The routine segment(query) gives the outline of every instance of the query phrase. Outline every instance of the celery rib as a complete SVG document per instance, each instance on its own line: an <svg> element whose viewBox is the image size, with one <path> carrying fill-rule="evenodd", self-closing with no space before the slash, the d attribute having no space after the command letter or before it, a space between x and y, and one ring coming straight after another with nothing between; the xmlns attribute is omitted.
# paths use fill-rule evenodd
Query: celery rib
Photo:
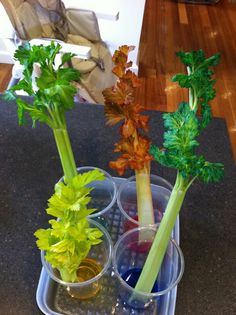
<svg viewBox="0 0 236 315"><path fill-rule="evenodd" d="M71 147L67 131L66 129L53 129L54 136L59 154L66 182L70 181L77 173L76 167Z"/></svg>
<svg viewBox="0 0 236 315"><path fill-rule="evenodd" d="M150 173L144 169L144 170L139 171L135 170L136 178L136 182L137 200L138 216L139 224L140 226L149 225L155 225L152 197L150 178Z"/></svg>
<svg viewBox="0 0 236 315"><path fill-rule="evenodd" d="M145 263L138 281L135 287L135 291L140 291L150 293L156 280L158 274L161 266L162 261L164 257L171 235L173 229L178 215L182 205L186 192L186 184L181 180L180 175L177 175L176 183L171 194L167 207L157 232Z"/></svg>

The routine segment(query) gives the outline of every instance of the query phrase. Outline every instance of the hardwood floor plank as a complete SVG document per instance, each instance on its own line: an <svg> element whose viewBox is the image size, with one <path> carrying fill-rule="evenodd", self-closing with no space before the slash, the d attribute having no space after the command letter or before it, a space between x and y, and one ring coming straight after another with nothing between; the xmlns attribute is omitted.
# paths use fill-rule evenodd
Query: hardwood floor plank
<svg viewBox="0 0 236 315"><path fill-rule="evenodd" d="M178 3L178 7L179 19L180 24L184 24L188 25L189 23L186 10L186 7L184 3Z"/></svg>
<svg viewBox="0 0 236 315"><path fill-rule="evenodd" d="M10 80L11 76L12 65L10 64L0 64L0 92L6 91L5 90L7 87Z"/></svg>

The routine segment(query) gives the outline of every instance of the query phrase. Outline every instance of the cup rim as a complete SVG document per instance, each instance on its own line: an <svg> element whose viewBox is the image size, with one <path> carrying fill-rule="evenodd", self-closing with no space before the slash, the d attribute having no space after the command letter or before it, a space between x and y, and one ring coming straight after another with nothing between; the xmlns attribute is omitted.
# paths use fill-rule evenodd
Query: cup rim
<svg viewBox="0 0 236 315"><path fill-rule="evenodd" d="M124 209L121 203L121 199L120 197L123 190L127 184L128 183L133 181L134 183L136 179L136 176L134 175L130 177L124 180L124 181L119 187L117 193L117 204L120 210L125 217L134 224L138 226L139 226L139 221L134 219L128 215L126 211ZM154 178L154 179L163 181L169 188L165 188L167 189L170 189L170 193L173 188L173 187L167 180L160 176L154 174L150 174L150 178ZM143 225L141 226L148 227L156 227L160 224L157 223L153 223L155 224L149 224Z"/></svg>
<svg viewBox="0 0 236 315"><path fill-rule="evenodd" d="M94 170L96 169L100 171L105 174L108 179L109 179L112 184L114 192L113 197L110 203L102 210L98 212L93 213L87 216L92 219L104 214L105 213L115 204L117 197L117 186L114 179L113 178L108 172L98 167L90 166L83 166L77 168L77 171L82 170Z"/></svg>
<svg viewBox="0 0 236 315"><path fill-rule="evenodd" d="M108 232L102 225L94 220L92 220L88 218L88 221L94 225L102 231L105 236L107 240L108 246L108 258L102 270L94 277L88 280L81 282L68 282L64 281L59 278L53 273L51 271L48 267L48 264L52 265L46 261L44 257L45 255L45 251L41 249L41 260L43 267L51 278L59 284L69 286L73 288L74 287L82 287L86 285L88 285L94 282L99 280L106 272L110 266L112 258L112 248L113 250L112 240L109 233Z"/></svg>
<svg viewBox="0 0 236 315"><path fill-rule="evenodd" d="M146 298L152 299L165 294L172 290L180 281L183 275L185 265L183 253L181 249L177 243L173 238L170 238L170 242L173 243L173 244L177 251L178 257L179 255L181 265L178 277L171 284L167 289L160 291L152 293L148 293L141 291L137 290L136 293ZM113 249L112 260L112 264L113 270L116 276L125 288L129 290L129 291L134 290L134 288L127 284L121 277L117 267L116 260L116 254L119 246L122 241L129 235L139 231L146 230L150 230L156 231L156 230L155 226L144 226L140 227L134 228L124 233L118 240L115 245Z"/></svg>
<svg viewBox="0 0 236 315"><path fill-rule="evenodd" d="M82 167L77 167L77 171L79 172L79 170L87 170L87 171L96 169L100 171L105 174L105 175L111 183L113 187L114 192L113 195L111 202L102 210L98 212L93 213L87 216L87 217L92 219L104 214L115 204L117 197L117 186L115 181L111 175L106 171L98 167L92 166L80 166ZM64 177L59 178L59 182L63 180Z"/></svg>

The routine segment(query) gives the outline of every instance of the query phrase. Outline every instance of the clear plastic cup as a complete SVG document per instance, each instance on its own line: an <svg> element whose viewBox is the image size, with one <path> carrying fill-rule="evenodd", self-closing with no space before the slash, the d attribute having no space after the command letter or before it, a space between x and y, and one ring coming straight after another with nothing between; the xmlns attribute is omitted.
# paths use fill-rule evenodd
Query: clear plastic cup
<svg viewBox="0 0 236 315"><path fill-rule="evenodd" d="M45 252L41 250L41 258L43 266L51 279L64 286L71 297L78 298L78 299L85 300L93 297L97 295L101 289L103 276L107 271L111 263L112 251L112 241L108 232L102 225L97 222L93 220L89 219L90 227L95 227L102 231L103 234L101 243L97 245L92 246L88 255L82 262L79 268L77 273L78 277L81 281L80 282L70 283L64 281L60 278L59 271L53 268L50 263L45 260Z"/></svg>
<svg viewBox="0 0 236 315"><path fill-rule="evenodd" d="M136 181L136 177L132 176L124 181L120 186L118 190L117 197L117 203L120 210L123 218L124 230L128 230L140 226L140 222L138 220L137 198ZM170 196L173 186L166 180L159 176L151 174L150 177L151 187L152 199L154 214L154 225L158 225L160 223ZM141 224L142 226L146 225Z"/></svg>
<svg viewBox="0 0 236 315"><path fill-rule="evenodd" d="M133 290L144 265L154 238L157 229L154 227L140 227L128 231L120 237L114 247L112 259L114 273L117 277L119 281L119 293L121 300L125 306L133 307L133 309L144 309L154 307L154 304L160 303L160 297L168 293L178 284L182 277L184 270L184 260L182 252L180 248L172 238L169 243L158 275L155 280L155 284L151 293L147 293ZM142 236L142 241L140 241L140 233L147 236L145 240ZM153 273L151 269L149 273ZM159 308L158 304L155 308Z"/></svg>
<svg viewBox="0 0 236 315"><path fill-rule="evenodd" d="M85 167L81 167L77 168L78 174L82 174L89 171L97 169L105 175L105 179L102 181L96 181L90 182L92 183L86 186L90 187L94 188L93 189L90 194L91 198L91 201L88 206L92 208L97 208L96 212L93 213L88 216L90 219L94 219L98 217L105 216L107 213L112 207L116 201L117 193L117 189L116 184L113 178L109 173L102 169L96 167L88 166L83 166Z"/></svg>

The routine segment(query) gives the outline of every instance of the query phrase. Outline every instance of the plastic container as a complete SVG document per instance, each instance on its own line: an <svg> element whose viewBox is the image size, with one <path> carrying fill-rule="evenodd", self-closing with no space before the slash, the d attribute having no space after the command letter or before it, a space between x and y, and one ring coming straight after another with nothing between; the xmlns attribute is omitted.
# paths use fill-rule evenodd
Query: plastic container
<svg viewBox="0 0 236 315"><path fill-rule="evenodd" d="M123 181L118 190L117 197L117 203L120 210L123 218L124 230L128 230L140 226L140 222L138 220L138 208L136 184L136 178L137 177L133 176ZM150 174L150 178L151 184L152 200L154 213L154 218L155 226L159 224L161 220L170 196L173 186L167 181L162 177Z"/></svg>
<svg viewBox="0 0 236 315"><path fill-rule="evenodd" d="M109 267L111 262L112 252L112 241L108 232L102 225L97 222L93 220L89 219L90 227L95 227L102 231L103 234L101 243L97 245L92 246L88 255L82 262L79 268L77 273L78 277L81 281L80 282L70 283L61 280L59 273L56 269L53 269L50 263L45 260L45 252L41 250L41 258L43 266L50 278L58 283L64 287L71 297L80 299L85 300L93 297L97 295L101 288L102 284L102 277L107 271Z"/></svg>
<svg viewBox="0 0 236 315"><path fill-rule="evenodd" d="M155 282L152 292L148 293L133 290L141 272L157 230L153 227L140 227L128 231L119 238L113 250L112 262L114 271L119 281L120 286L119 290L119 294L123 303L128 306L136 309L157 308L160 301L160 297L167 294L178 284L182 277L184 270L184 259L181 249L173 239L170 240L167 250L162 263L161 268ZM140 235L142 235L141 241L140 239Z"/></svg>

